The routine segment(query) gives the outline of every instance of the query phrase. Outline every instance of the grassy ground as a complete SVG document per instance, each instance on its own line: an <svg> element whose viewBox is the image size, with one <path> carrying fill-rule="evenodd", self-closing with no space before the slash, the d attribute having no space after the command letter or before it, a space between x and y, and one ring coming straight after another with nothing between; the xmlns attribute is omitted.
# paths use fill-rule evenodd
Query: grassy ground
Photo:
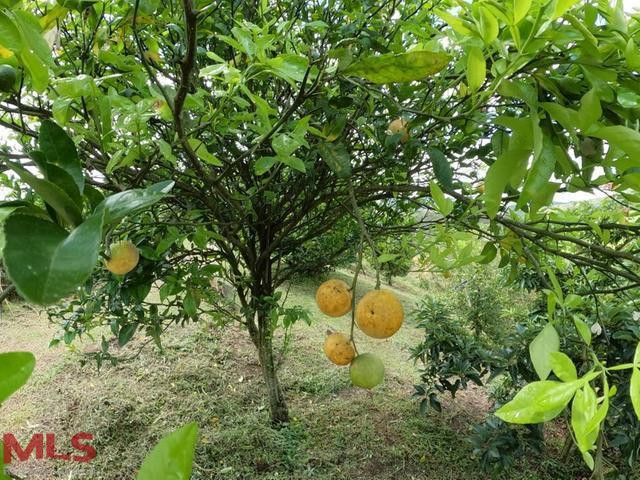
<svg viewBox="0 0 640 480"><path fill-rule="evenodd" d="M296 324L292 349L280 373L293 418L289 426L279 430L270 429L261 376L255 353L244 332L234 327L221 331L205 321L183 328L174 328L165 338L165 356L150 347L135 361L97 371L93 365L80 367L77 354L46 348L52 332L45 319L27 307L15 306L0 319L0 351L26 349L36 352L39 367L30 384L1 407L0 432L17 432L22 440L35 432L56 432L61 450L76 431L93 432L98 455L89 465L50 461L31 461L15 466L12 471L30 480L76 479L123 480L133 479L144 456L163 435L188 421L197 421L201 428L193 479L412 479L431 480L491 478L482 474L465 438L473 422L483 417L488 405L481 390L466 391L454 402L446 401L443 414L420 416L410 394L418 373L408 358L408 349L420 341L421 334L409 320L396 336L381 342L358 336L359 351L374 351L384 359L387 370L384 385L370 392L350 387L347 368L333 367L323 356L322 343L327 327L348 331L348 318L330 319L317 312L312 299L319 280L298 282L289 292L287 304L304 306L313 314L313 325ZM536 479L583 478L542 457L524 459L505 479ZM409 313L422 294L416 279L398 280L394 288ZM373 287L373 278L363 277L358 295ZM137 348L139 338L126 348ZM347 271L337 273L347 279Z"/></svg>

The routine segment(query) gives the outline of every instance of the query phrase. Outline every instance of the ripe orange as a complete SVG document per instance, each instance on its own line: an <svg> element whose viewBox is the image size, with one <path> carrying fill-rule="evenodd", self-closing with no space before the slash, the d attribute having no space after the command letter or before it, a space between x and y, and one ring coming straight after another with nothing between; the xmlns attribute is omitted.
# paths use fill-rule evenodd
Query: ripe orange
<svg viewBox="0 0 640 480"><path fill-rule="evenodd" d="M368 293L361 299L356 308L355 317L358 327L367 335L371 337L380 339L387 338L396 333L403 323L404 317L403 307L393 293L387 290L375 290Z"/></svg>
<svg viewBox="0 0 640 480"><path fill-rule="evenodd" d="M330 279L321 284L316 293L316 302L320 310L327 315L333 317L338 317L343 315L351 310L352 299L352 295L348 285L344 281L337 279Z"/></svg>
<svg viewBox="0 0 640 480"><path fill-rule="evenodd" d="M370 389L381 383L384 377L384 365L381 359L375 355L370 353L364 353L357 356L352 362L350 368L350 378L353 384L362 388Z"/></svg>
<svg viewBox="0 0 640 480"><path fill-rule="evenodd" d="M113 273L117 275L123 275L133 270L139 262L139 251L131 241L125 240L112 244L110 247L110 258L105 263L106 268Z"/></svg>
<svg viewBox="0 0 640 480"><path fill-rule="evenodd" d="M390 123L388 127L388 131L392 134L397 134L402 133L401 142L403 143L407 142L410 137L408 129L408 123L405 119L401 118L397 118Z"/></svg>
<svg viewBox="0 0 640 480"><path fill-rule="evenodd" d="M327 336L324 343L324 352L331 362L337 365L348 365L352 361L356 354L352 343L347 336L339 332L335 332Z"/></svg>

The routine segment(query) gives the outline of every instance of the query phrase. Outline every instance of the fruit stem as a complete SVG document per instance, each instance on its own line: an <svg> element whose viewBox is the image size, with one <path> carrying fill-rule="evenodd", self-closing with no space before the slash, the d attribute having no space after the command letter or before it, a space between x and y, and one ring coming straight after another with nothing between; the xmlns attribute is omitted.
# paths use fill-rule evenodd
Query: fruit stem
<svg viewBox="0 0 640 480"><path fill-rule="evenodd" d="M364 234L365 233L361 232L356 266L352 283L351 288L352 299L351 300L351 324L350 335L349 339L353 346L357 355L358 353L354 338L355 320L356 294L357 281L360 271L362 267L363 255Z"/></svg>
<svg viewBox="0 0 640 480"><path fill-rule="evenodd" d="M348 188L352 206L352 213L358 222L362 234L366 239L372 251L376 273L376 290L380 289L381 283L381 270L378 258L378 252L373 240L368 231L365 224L360 211L355 194L351 178L348 178ZM362 249L362 242L361 244L361 251ZM360 267L361 265L361 258L360 260Z"/></svg>

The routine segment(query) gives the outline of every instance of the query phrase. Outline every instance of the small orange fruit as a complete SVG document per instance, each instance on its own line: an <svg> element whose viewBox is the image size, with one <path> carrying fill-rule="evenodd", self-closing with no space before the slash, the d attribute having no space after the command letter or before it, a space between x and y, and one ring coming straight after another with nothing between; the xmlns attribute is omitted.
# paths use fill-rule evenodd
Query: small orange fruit
<svg viewBox="0 0 640 480"><path fill-rule="evenodd" d="M352 295L348 285L344 281L337 279L330 279L321 284L316 293L316 302L320 310L327 315L333 317L338 317L348 313L351 309L352 299Z"/></svg>
<svg viewBox="0 0 640 480"><path fill-rule="evenodd" d="M348 365L356 355L356 353L352 343L347 336L342 333L336 332L327 336L324 343L324 353L330 361L337 365Z"/></svg>
<svg viewBox="0 0 640 480"><path fill-rule="evenodd" d="M117 275L123 275L129 272L135 268L139 261L139 251L131 241L125 240L112 244L110 247L110 258L105 263L106 268L113 273Z"/></svg>
<svg viewBox="0 0 640 480"><path fill-rule="evenodd" d="M408 129L408 123L405 119L401 118L397 118L390 123L388 127L388 131L392 134L402 134L401 141L403 143L407 142L410 137Z"/></svg>
<svg viewBox="0 0 640 480"><path fill-rule="evenodd" d="M368 293L361 299L356 308L355 317L358 326L362 332L371 337L380 339L387 338L395 334L402 325L404 318L403 307L394 294L388 290L375 290Z"/></svg>

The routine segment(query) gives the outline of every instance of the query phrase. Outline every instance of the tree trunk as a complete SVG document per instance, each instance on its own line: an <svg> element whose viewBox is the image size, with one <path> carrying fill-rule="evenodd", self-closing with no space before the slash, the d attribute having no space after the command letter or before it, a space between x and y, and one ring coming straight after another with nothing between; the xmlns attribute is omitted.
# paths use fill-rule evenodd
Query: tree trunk
<svg viewBox="0 0 640 480"><path fill-rule="evenodd" d="M287 405L278 380L276 364L274 357L273 350L272 337L266 326L260 325L260 329L258 349L259 357L264 379L267 389L269 399L272 425L279 426L289 422L289 414ZM261 324L264 319L259 319Z"/></svg>

